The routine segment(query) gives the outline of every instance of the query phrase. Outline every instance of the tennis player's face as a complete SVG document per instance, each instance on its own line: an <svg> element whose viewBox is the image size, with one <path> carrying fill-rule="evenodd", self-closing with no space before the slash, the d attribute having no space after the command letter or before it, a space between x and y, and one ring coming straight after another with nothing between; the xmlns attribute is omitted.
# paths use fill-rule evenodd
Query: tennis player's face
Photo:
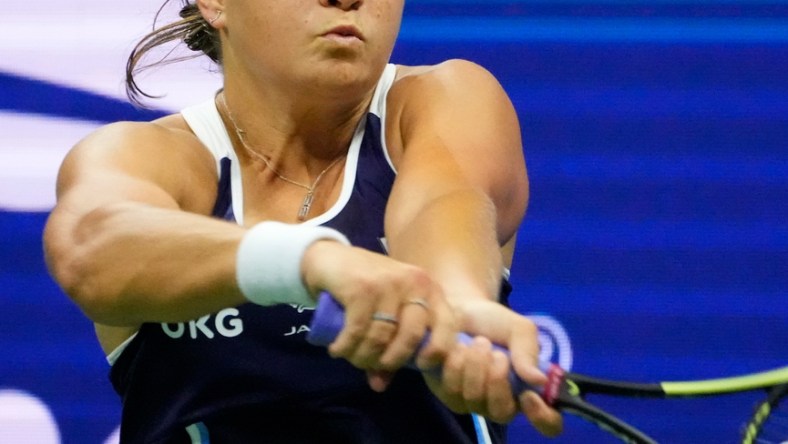
<svg viewBox="0 0 788 444"><path fill-rule="evenodd" d="M233 57L242 68L269 81L285 80L327 86L332 84L361 86L375 83L389 58L399 29L405 0L225 0L227 42L225 46L225 57Z"/></svg>

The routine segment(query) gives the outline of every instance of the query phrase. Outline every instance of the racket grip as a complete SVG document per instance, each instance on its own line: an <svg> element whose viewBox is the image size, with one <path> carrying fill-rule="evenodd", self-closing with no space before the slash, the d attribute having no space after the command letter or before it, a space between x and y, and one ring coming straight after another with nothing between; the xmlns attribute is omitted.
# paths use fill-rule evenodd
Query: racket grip
<svg viewBox="0 0 788 444"><path fill-rule="evenodd" d="M332 343L344 326L344 308L327 292L321 292L306 339L311 344L325 347ZM515 399L526 390L532 390L542 393L544 388L532 386L520 378L512 368L510 368L508 377ZM471 336L461 332L457 338L460 343L469 344L474 340ZM441 377L441 368L435 368L427 371L431 376ZM425 346L429 341L429 331L422 340L418 350ZM494 343L492 347L503 352L508 356L510 351ZM413 358L408 364L411 368L416 368ZM550 364L540 365L544 371Z"/></svg>

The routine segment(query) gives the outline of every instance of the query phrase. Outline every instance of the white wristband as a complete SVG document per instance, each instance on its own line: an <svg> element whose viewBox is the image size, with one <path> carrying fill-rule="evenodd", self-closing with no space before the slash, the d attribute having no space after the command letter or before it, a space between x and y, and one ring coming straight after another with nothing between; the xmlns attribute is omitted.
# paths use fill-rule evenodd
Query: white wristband
<svg viewBox="0 0 788 444"><path fill-rule="evenodd" d="M240 244L237 252L236 275L237 283L242 294L251 302L265 306L279 304L298 304L312 307L317 303L310 295L303 282L301 274L301 262L306 249L316 241L324 239L334 240L346 245L350 245L348 239L338 231L330 228L287 224L279 222L268 221L257 224L246 233Z"/></svg>

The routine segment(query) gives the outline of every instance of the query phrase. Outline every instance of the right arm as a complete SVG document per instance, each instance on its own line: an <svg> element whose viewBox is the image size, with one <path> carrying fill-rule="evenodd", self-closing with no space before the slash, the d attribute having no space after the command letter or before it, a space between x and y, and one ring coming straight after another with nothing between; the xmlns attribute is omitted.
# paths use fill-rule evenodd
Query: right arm
<svg viewBox="0 0 788 444"><path fill-rule="evenodd" d="M131 331L143 322L182 322L247 302L236 281L237 250L248 229L208 216L216 199L218 179L214 159L191 133L154 124L124 123L107 126L81 141L65 158L58 177L56 204L44 232L45 255L52 274L68 295L98 327L100 337L110 331ZM330 350L334 356L345 358L358 368L391 371L403 366L415 351L429 324L433 332L432 353L439 360L453 347L456 331L451 312L437 288L423 270L365 250L330 241L317 241L305 250L300 267L303 283L313 296L323 289L332 293L346 309L348 316L345 327ZM370 319L375 311L400 314L399 329ZM430 313L404 302L415 295L429 299ZM376 378L374 371L369 381L375 390L384 390L389 378ZM116 339L106 341L105 350L120 342Z"/></svg>
<svg viewBox="0 0 788 444"><path fill-rule="evenodd" d="M183 321L245 302L234 280L235 252L244 232L242 228L230 223L207 217L216 195L216 173L213 159L194 137L184 131L169 129L155 124L121 123L105 127L80 142L64 160L57 182L57 204L48 220L44 235L46 257L52 274L69 296L95 322L108 325L131 326L148 321L170 322Z"/></svg>

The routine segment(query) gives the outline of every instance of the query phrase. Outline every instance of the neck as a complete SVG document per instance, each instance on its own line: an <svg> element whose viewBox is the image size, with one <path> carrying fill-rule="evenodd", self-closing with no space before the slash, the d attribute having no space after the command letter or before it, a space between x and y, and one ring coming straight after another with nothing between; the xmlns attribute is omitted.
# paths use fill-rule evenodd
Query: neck
<svg viewBox="0 0 788 444"><path fill-rule="evenodd" d="M238 82L226 78L225 88L220 97L226 104L225 114L229 111L238 127L245 133L247 145L256 152L267 157L279 171L302 176L305 168L308 176L312 178L329 163L346 152L358 124L365 115L374 90L374 86L363 94L337 95L325 95L307 94L296 88L263 87L253 88L245 87L251 82Z"/></svg>
<svg viewBox="0 0 788 444"><path fill-rule="evenodd" d="M229 120L230 132L234 133L237 144L241 146L245 152L264 164L266 169L280 180L294 186L305 189L306 193L297 215L298 220L302 221L306 219L310 211L318 185L326 173L336 165L346 156L346 148L339 154L312 179L307 182L302 182L298 179L289 177L281 172L279 167L275 166L272 159L269 159L269 155L256 149L250 145L247 131L240 126L229 106L223 92L217 98L217 105L220 111L224 113L225 126ZM286 165L284 151L280 151L279 161L280 165ZM309 163L303 163L307 176L311 176Z"/></svg>

